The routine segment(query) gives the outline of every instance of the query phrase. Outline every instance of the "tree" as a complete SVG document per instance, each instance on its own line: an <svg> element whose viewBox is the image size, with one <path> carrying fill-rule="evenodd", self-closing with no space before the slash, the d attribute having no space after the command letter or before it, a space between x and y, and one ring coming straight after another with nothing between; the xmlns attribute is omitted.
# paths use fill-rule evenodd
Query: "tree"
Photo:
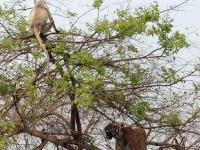
<svg viewBox="0 0 200 150"><path fill-rule="evenodd" d="M165 149L169 148L176 149L195 149L199 147L199 106L198 102L199 94L199 83L192 77L200 71L198 64L189 69L184 63L179 67L176 58L183 48L187 48L191 45L186 41L186 36L178 31L174 27L172 19L167 15L169 11L161 11L155 2L146 6L133 9L116 9L112 19L109 15L98 15L94 23L85 23L84 28L77 24L79 16L68 10L68 17L76 22L70 22L69 30L60 29L59 33L51 32L43 37L48 50L52 53L55 60L50 66L50 78L47 77L45 54L29 31L26 12L27 8L22 0L17 2L14 8L9 5L2 5L0 9L0 27L1 31L0 54L1 69L0 74L0 113L1 117L0 128L0 146L2 150L7 148L16 149L54 149L58 148L73 149L111 149L111 145L105 138L103 129L109 121L123 121L128 125L144 127L148 133L148 148L154 148ZM94 0L92 4L93 12L100 14L103 4L103 0Z"/></svg>

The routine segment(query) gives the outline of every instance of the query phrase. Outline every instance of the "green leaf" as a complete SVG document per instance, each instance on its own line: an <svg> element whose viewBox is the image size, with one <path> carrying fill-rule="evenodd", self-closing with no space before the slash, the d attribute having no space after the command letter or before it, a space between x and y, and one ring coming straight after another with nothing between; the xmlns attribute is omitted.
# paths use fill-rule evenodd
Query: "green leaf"
<svg viewBox="0 0 200 150"><path fill-rule="evenodd" d="M175 70L171 68L167 68L163 66L161 68L161 72L163 77L165 80L165 81L170 83L176 81L176 79L179 77L176 75L176 71Z"/></svg>
<svg viewBox="0 0 200 150"><path fill-rule="evenodd" d="M11 50L15 52L17 47L18 42L17 41L6 38L4 38L1 42L1 51L5 49Z"/></svg>
<svg viewBox="0 0 200 150"><path fill-rule="evenodd" d="M150 108L150 106L148 102L140 102L136 104L135 108L136 110L135 109L134 114L139 121L143 120L146 115L147 111L148 112Z"/></svg>
<svg viewBox="0 0 200 150"><path fill-rule="evenodd" d="M175 128L181 124L180 114L177 112L172 113L169 117L168 120L168 121L173 128Z"/></svg>
<svg viewBox="0 0 200 150"><path fill-rule="evenodd" d="M108 34L110 33L109 28L110 30L110 24L108 20L106 19L103 20L98 22L97 22L95 26L95 32L99 33L103 33Z"/></svg>
<svg viewBox="0 0 200 150"><path fill-rule="evenodd" d="M27 32L27 24L28 26L27 21L25 17L23 17L21 18L17 21L17 26L21 32Z"/></svg>
<svg viewBox="0 0 200 150"><path fill-rule="evenodd" d="M95 9L99 9L101 6L103 2L103 0L93 0L93 6Z"/></svg>
<svg viewBox="0 0 200 150"><path fill-rule="evenodd" d="M13 87L12 86L6 77L5 77L1 75L0 76L0 95L3 96L7 95L8 94L12 91Z"/></svg>
<svg viewBox="0 0 200 150"><path fill-rule="evenodd" d="M53 84L55 84L53 86L55 91L58 92L66 92L70 90L71 88L71 84L67 81L63 79L56 81L55 80Z"/></svg>
<svg viewBox="0 0 200 150"><path fill-rule="evenodd" d="M65 45L60 43L58 44L57 44L55 48L52 49L53 52L57 54L63 54L65 49Z"/></svg>
<svg viewBox="0 0 200 150"><path fill-rule="evenodd" d="M77 96L74 102L76 104L82 107L87 108L91 106L93 101L93 97L92 94L91 94L89 89L85 87L81 87L81 88L76 89L76 94Z"/></svg>

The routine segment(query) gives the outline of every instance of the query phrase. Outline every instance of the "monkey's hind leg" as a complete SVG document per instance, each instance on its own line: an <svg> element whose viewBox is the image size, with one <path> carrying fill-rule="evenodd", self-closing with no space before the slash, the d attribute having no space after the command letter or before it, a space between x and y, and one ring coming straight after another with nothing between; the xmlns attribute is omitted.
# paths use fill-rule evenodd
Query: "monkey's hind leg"
<svg viewBox="0 0 200 150"><path fill-rule="evenodd" d="M50 49L49 48L47 44L46 49L48 53L49 59L50 62L55 63L55 59L52 54ZM46 36L42 33L41 32L40 36L43 41L46 42L47 40Z"/></svg>

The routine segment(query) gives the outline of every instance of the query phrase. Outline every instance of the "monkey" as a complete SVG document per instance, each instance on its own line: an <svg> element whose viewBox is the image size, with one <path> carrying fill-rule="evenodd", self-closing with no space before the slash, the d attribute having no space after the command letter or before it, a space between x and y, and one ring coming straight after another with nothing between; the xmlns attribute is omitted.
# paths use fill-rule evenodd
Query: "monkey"
<svg viewBox="0 0 200 150"><path fill-rule="evenodd" d="M130 127L124 127L124 124L122 123L109 123L104 129L106 134L106 138L110 140L110 139L115 138L116 140L115 149L118 150L147 150L147 139L145 130L142 128L134 128L134 129Z"/></svg>
<svg viewBox="0 0 200 150"><path fill-rule="evenodd" d="M29 20L30 24L31 31L35 34L36 38L44 51L46 53L47 59L47 74L49 77L49 67L50 57L48 52L46 48L41 39L40 34L43 34L49 31L52 27L54 23L52 20L49 22L47 22L49 18L49 12L47 2L44 0L38 0L35 4L31 11Z"/></svg>

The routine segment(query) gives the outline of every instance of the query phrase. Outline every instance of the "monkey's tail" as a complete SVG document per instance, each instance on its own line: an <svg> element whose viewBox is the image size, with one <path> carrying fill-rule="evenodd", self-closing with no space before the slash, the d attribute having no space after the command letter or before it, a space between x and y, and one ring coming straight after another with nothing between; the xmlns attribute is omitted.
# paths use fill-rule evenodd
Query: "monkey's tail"
<svg viewBox="0 0 200 150"><path fill-rule="evenodd" d="M49 69L50 59L47 49L46 49L44 44L43 44L39 34L39 32L37 28L33 28L33 31L39 43L44 51L45 51L47 59L47 75L49 78Z"/></svg>

